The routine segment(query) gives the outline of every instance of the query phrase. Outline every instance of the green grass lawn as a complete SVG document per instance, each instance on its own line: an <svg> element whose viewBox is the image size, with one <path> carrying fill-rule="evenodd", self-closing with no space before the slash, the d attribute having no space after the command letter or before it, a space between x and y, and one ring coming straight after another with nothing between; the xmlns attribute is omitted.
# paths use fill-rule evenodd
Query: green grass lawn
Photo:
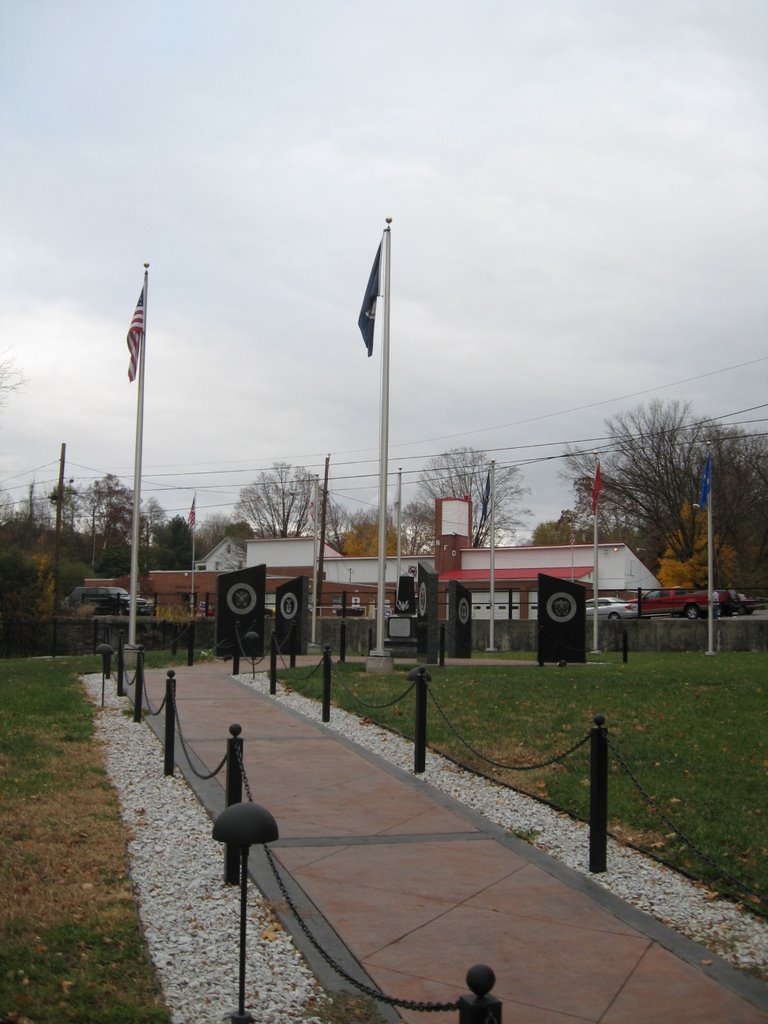
<svg viewBox="0 0 768 1024"><path fill-rule="evenodd" d="M0 836L3 852L0 862L0 1024L167 1024L170 1020L145 949L127 870L125 846L127 837L114 792L103 769L100 751L93 742L93 709L78 681L78 673L101 671L101 660L93 656L78 658L0 660ZM383 1024L375 1004L367 998L335 993L317 1012L323 1024ZM184 664L185 660L160 652L146 654L147 668Z"/></svg>
<svg viewBox="0 0 768 1024"><path fill-rule="evenodd" d="M0 1019L12 1021L57 1021L81 1024L162 1024L170 1020L146 956L126 870L124 831L116 799L103 771L100 753L93 744L92 711L77 680L76 668L93 671L95 658L0 662L0 829L4 848L0 867Z"/></svg>
<svg viewBox="0 0 768 1024"><path fill-rule="evenodd" d="M610 759L609 814L611 832L761 912L768 908L768 661L764 654L734 653L708 657L698 654L635 654L625 666L618 657L598 656L593 664L542 668L516 665L492 666L480 660L473 667L429 667L432 699L428 702L428 746L478 771L551 802L586 821L589 807L589 743L552 768L531 772L500 769L483 758L509 766L537 763L569 748L589 732L595 714L605 715L610 741L650 800L644 797L612 752ZM351 664L335 666L332 688L334 704L413 737L414 701L412 693L388 709L373 710L358 703L383 704L408 688L404 672L378 677ZM322 676L299 669L278 673L296 691L318 698L321 692ZM704 856L700 856L674 831L679 829Z"/></svg>

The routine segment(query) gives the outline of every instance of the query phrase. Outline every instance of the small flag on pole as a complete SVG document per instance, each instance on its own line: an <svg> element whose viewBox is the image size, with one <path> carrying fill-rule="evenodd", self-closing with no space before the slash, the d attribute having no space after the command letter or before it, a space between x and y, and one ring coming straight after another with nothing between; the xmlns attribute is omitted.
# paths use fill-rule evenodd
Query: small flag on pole
<svg viewBox="0 0 768 1024"><path fill-rule="evenodd" d="M145 299L144 288L142 288L127 336L127 344L129 349L130 357L128 374L129 382L133 381L136 377L139 354L144 334L145 312Z"/></svg>
<svg viewBox="0 0 768 1024"><path fill-rule="evenodd" d="M190 529L194 529L196 521L196 495L193 499L188 518L188 524Z"/></svg>
<svg viewBox="0 0 768 1024"><path fill-rule="evenodd" d="M482 496L482 502L480 524L482 526L487 518L491 487L490 476L490 470L486 479Z"/></svg>
<svg viewBox="0 0 768 1024"><path fill-rule="evenodd" d="M711 451L708 455L702 474L701 483L701 491L699 503L701 509L706 510L711 488L711 472L712 466Z"/></svg>
<svg viewBox="0 0 768 1024"><path fill-rule="evenodd" d="M365 344L368 351L368 357L372 356L373 350L375 321L377 301L379 294L379 287L381 243L377 251L369 279L358 320L358 324Z"/></svg>
<svg viewBox="0 0 768 1024"><path fill-rule="evenodd" d="M599 461L597 464L595 476L592 488L592 513L596 515L598 504L599 494L603 487Z"/></svg>

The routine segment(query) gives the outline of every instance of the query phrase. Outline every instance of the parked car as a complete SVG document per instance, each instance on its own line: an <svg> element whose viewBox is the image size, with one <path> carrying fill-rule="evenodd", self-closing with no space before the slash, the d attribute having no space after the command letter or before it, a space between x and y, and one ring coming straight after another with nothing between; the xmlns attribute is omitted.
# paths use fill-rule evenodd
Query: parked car
<svg viewBox="0 0 768 1024"><path fill-rule="evenodd" d="M738 600L738 605L737 614L747 615L751 615L760 604L759 600L755 598L751 598L742 593L737 594Z"/></svg>
<svg viewBox="0 0 768 1024"><path fill-rule="evenodd" d="M65 603L68 608L75 609L85 604L93 607L93 615L128 615L130 610L130 594L122 587L88 587L83 586L74 588ZM136 601L136 609L137 615L150 615L154 612L151 603L145 599L137 596Z"/></svg>
<svg viewBox="0 0 768 1024"><path fill-rule="evenodd" d="M597 599L597 609L598 619L604 619L615 620L623 618L637 617L637 607L625 601L618 598L606 597L601 597ZM586 601L586 614L588 619L592 618L594 613L594 600L590 599Z"/></svg>

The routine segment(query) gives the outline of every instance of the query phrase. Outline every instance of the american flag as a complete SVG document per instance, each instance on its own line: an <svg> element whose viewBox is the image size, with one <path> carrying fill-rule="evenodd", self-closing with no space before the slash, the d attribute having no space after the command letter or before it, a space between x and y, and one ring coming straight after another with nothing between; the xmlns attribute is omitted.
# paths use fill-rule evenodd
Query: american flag
<svg viewBox="0 0 768 1024"><path fill-rule="evenodd" d="M127 336L127 343L130 355L128 374L129 381L132 382L136 376L139 354L144 333L145 311L144 306L145 298L144 288L142 288Z"/></svg>
<svg viewBox="0 0 768 1024"><path fill-rule="evenodd" d="M196 520L196 513L195 509L196 499L196 495L193 499L188 518L188 524L190 529L194 529Z"/></svg>

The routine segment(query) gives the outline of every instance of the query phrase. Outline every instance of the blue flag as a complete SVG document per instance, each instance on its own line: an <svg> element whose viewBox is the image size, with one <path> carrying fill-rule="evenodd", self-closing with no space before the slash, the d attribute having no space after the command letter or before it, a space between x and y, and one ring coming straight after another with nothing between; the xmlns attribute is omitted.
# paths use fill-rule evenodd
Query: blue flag
<svg viewBox="0 0 768 1024"><path fill-rule="evenodd" d="M379 280L381 247L380 243L375 258L359 316L358 323L364 342L368 351L368 357L372 356L373 350L375 321L377 300L379 293Z"/></svg>
<svg viewBox="0 0 768 1024"><path fill-rule="evenodd" d="M482 503L480 525L483 525L487 517L491 486L490 479L490 472L489 472L486 479L484 490L482 496Z"/></svg>
<svg viewBox="0 0 768 1024"><path fill-rule="evenodd" d="M701 481L701 491L699 504L701 509L706 510L711 487L711 453L709 453L703 471Z"/></svg>

